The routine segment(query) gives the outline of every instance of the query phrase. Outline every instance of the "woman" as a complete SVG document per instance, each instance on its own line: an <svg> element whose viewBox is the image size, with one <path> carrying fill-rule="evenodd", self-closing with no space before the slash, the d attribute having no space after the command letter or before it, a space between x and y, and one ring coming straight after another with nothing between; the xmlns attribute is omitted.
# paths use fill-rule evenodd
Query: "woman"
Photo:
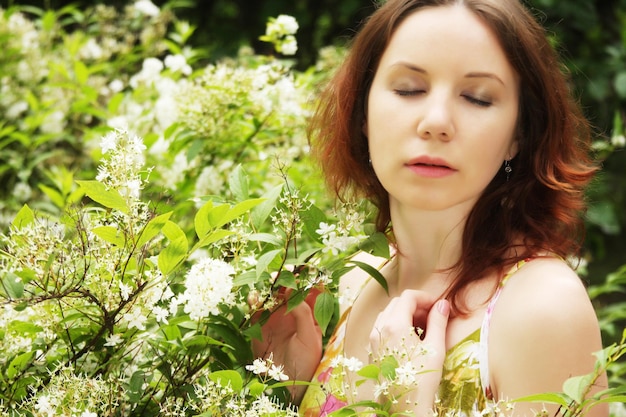
<svg viewBox="0 0 626 417"><path fill-rule="evenodd" d="M350 54L322 96L312 127L312 148L333 190L342 198L366 196L378 207L377 228L387 234L396 254L380 269L388 284L388 292L364 273L352 273L346 280L359 282L360 293L344 315L323 358L320 338L308 303L303 303L290 314L274 314L264 328L264 342L254 343L258 354L273 352L275 361L283 363L293 378L323 382L332 358L341 355L365 362L384 349L423 343L417 334L406 329L417 327L425 330L422 339L436 353L412 358L417 368L437 371L420 374L418 388L407 393L391 410L430 416L434 408L468 414L485 409L489 403L544 392L560 391L566 378L591 372L594 366L593 352L602 349L597 319L582 282L564 260L581 246L583 191L596 169L586 152L590 129L570 95L560 65L541 28L517 0L389 0L373 14L354 39ZM323 415L343 402L311 387L300 406L302 416ZM381 394L373 385L361 385L350 401L372 400ZM535 415L543 406L532 403L517 403L513 415ZM607 408L597 406L588 415L607 416ZM304 391L294 390L296 402ZM556 408L546 405L547 412L555 414Z"/></svg>

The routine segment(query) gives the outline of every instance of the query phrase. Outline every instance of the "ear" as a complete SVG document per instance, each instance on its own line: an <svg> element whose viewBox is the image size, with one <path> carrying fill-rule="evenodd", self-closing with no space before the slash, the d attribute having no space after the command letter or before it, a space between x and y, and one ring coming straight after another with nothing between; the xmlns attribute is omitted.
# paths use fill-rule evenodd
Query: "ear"
<svg viewBox="0 0 626 417"><path fill-rule="evenodd" d="M513 139L509 147L509 149L507 153L507 159L510 160L512 159L518 154L519 150L519 142L517 139Z"/></svg>

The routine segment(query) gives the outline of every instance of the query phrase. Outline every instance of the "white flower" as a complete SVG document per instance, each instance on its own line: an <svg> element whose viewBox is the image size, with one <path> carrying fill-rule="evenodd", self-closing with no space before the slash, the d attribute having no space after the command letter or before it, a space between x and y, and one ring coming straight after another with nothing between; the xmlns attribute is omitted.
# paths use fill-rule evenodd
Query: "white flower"
<svg viewBox="0 0 626 417"><path fill-rule="evenodd" d="M316 231L317 234L321 236L326 236L328 235L336 229L336 225L332 224L328 224L324 222L320 222L319 227Z"/></svg>
<svg viewBox="0 0 626 417"><path fill-rule="evenodd" d="M91 412L89 410L85 410L80 416L81 417L98 417L97 413Z"/></svg>
<svg viewBox="0 0 626 417"><path fill-rule="evenodd" d="M109 335L111 336L106 337L106 343L103 345L113 347L121 343L123 339L120 335L116 334Z"/></svg>
<svg viewBox="0 0 626 417"><path fill-rule="evenodd" d="M383 381L379 384L375 384L374 389L374 398L378 398L382 396L386 396L388 394L389 390L389 381Z"/></svg>
<svg viewBox="0 0 626 417"><path fill-rule="evenodd" d="M54 134L61 133L64 131L66 123L65 118L65 114L62 110L57 110L47 115L46 115L40 127L41 131L44 133L50 133Z"/></svg>
<svg viewBox="0 0 626 417"><path fill-rule="evenodd" d="M617 148L621 148L626 146L626 136L623 134L619 135L616 135L611 138L611 144Z"/></svg>
<svg viewBox="0 0 626 417"><path fill-rule="evenodd" d="M156 306L152 308L152 312L155 316L155 318L157 322L161 322L165 324L169 324L167 319L169 315L169 311L168 310L164 308L159 306Z"/></svg>
<svg viewBox="0 0 626 417"><path fill-rule="evenodd" d="M283 365L276 365L272 364L270 368L267 372L268 376L277 381L285 381L289 379L289 378L283 371Z"/></svg>
<svg viewBox="0 0 626 417"><path fill-rule="evenodd" d="M186 59L183 55L179 54L174 55L169 55L165 57L164 62L165 67L169 69L174 73L179 72L185 75L189 75L192 71L191 67L187 64Z"/></svg>
<svg viewBox="0 0 626 417"><path fill-rule="evenodd" d="M275 23L280 29L280 32L283 34L292 35L296 33L299 28L298 22L293 16L281 14L276 18Z"/></svg>
<svg viewBox="0 0 626 417"><path fill-rule="evenodd" d="M358 359L359 358L353 357L349 357L351 358L344 358L343 364L345 368L352 372L358 372L363 366L363 362Z"/></svg>
<svg viewBox="0 0 626 417"><path fill-rule="evenodd" d="M44 413L49 416L54 416L55 409L53 404L51 402L49 396L45 395L43 395L38 399L36 404L35 405L35 409L41 413L44 414Z"/></svg>
<svg viewBox="0 0 626 417"><path fill-rule="evenodd" d="M181 300L185 302L184 309L185 313L189 313L191 320L199 320L211 314L215 315L219 314L219 305L223 303L232 304L233 300L233 296L231 292L233 285L233 277L235 271L232 265L218 259L206 258L197 262L188 272L185 278L185 284L186 290L181 296Z"/></svg>
<svg viewBox="0 0 626 417"><path fill-rule="evenodd" d="M103 49L98 44L94 38L90 37L86 43L79 51L79 55L81 58L89 60L90 59L95 60L100 59L103 55Z"/></svg>
<svg viewBox="0 0 626 417"><path fill-rule="evenodd" d="M114 79L114 80L110 82L108 86L112 93L117 93L123 90L124 86L124 83L119 79Z"/></svg>
<svg viewBox="0 0 626 417"><path fill-rule="evenodd" d="M132 287L123 283L120 282L119 284L120 292L120 296L124 301L128 300L129 297L132 292Z"/></svg>
<svg viewBox="0 0 626 417"><path fill-rule="evenodd" d="M416 375L418 374L418 370L412 363L407 361L407 362L401 365L396 368L396 383L402 386L410 387L416 384Z"/></svg>
<svg viewBox="0 0 626 417"><path fill-rule="evenodd" d="M122 195L137 199L139 198L142 183L140 179L132 179L126 182L126 184L121 191L122 191Z"/></svg>
<svg viewBox="0 0 626 417"><path fill-rule="evenodd" d="M148 318L143 314L139 308L133 308L130 313L124 314L123 319L128 322L128 327L131 328L135 327L139 330L146 330L145 324Z"/></svg>
<svg viewBox="0 0 626 417"><path fill-rule="evenodd" d="M285 55L295 55L297 51L298 48L297 41L292 35L288 35L283 41L281 44L280 48L280 52Z"/></svg>
<svg viewBox="0 0 626 417"><path fill-rule="evenodd" d="M13 195L17 201L22 202L24 202L28 200L32 195L32 190L30 186L26 183L24 182L20 182L15 185L13 192Z"/></svg>
<svg viewBox="0 0 626 417"><path fill-rule="evenodd" d="M6 110L5 115L6 118L12 120L18 119L21 115L27 111L29 107L27 101L21 100L14 103Z"/></svg>
<svg viewBox="0 0 626 417"><path fill-rule="evenodd" d="M257 375L265 374L269 369L267 364L266 361L260 358L256 358L251 365L245 365L247 370L252 372Z"/></svg>
<svg viewBox="0 0 626 417"><path fill-rule="evenodd" d="M101 145L102 153L104 154L115 149L117 145L117 136L115 132L109 132L101 138L100 147Z"/></svg>
<svg viewBox="0 0 626 417"><path fill-rule="evenodd" d="M139 12L143 14L151 17L155 17L159 15L160 9L153 3L149 0L139 0L135 2L134 6Z"/></svg>

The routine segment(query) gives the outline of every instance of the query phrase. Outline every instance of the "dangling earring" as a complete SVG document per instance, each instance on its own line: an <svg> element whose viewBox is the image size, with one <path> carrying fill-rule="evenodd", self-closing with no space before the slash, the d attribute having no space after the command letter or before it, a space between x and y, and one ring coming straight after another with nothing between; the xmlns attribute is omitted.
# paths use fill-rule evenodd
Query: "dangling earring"
<svg viewBox="0 0 626 417"><path fill-rule="evenodd" d="M510 165L510 160L505 160L504 163L504 171L506 174L506 179L507 183L509 181L512 170L512 168Z"/></svg>

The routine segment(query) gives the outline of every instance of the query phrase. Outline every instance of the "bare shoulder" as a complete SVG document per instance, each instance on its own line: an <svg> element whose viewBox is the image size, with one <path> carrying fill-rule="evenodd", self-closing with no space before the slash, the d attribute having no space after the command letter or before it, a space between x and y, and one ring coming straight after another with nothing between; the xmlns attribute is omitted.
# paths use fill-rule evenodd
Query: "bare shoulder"
<svg viewBox="0 0 626 417"><path fill-rule="evenodd" d="M569 377L591 373L594 369L595 358L592 354L602 348L600 333L596 315L585 287L578 275L562 260L555 258L537 258L523 265L507 282L495 307L490 328L489 347L489 358L490 376L494 390L500 395L510 398L551 391L561 391L563 382ZM598 384L607 385L602 376ZM602 410L598 410L598 415L603 415Z"/></svg>

